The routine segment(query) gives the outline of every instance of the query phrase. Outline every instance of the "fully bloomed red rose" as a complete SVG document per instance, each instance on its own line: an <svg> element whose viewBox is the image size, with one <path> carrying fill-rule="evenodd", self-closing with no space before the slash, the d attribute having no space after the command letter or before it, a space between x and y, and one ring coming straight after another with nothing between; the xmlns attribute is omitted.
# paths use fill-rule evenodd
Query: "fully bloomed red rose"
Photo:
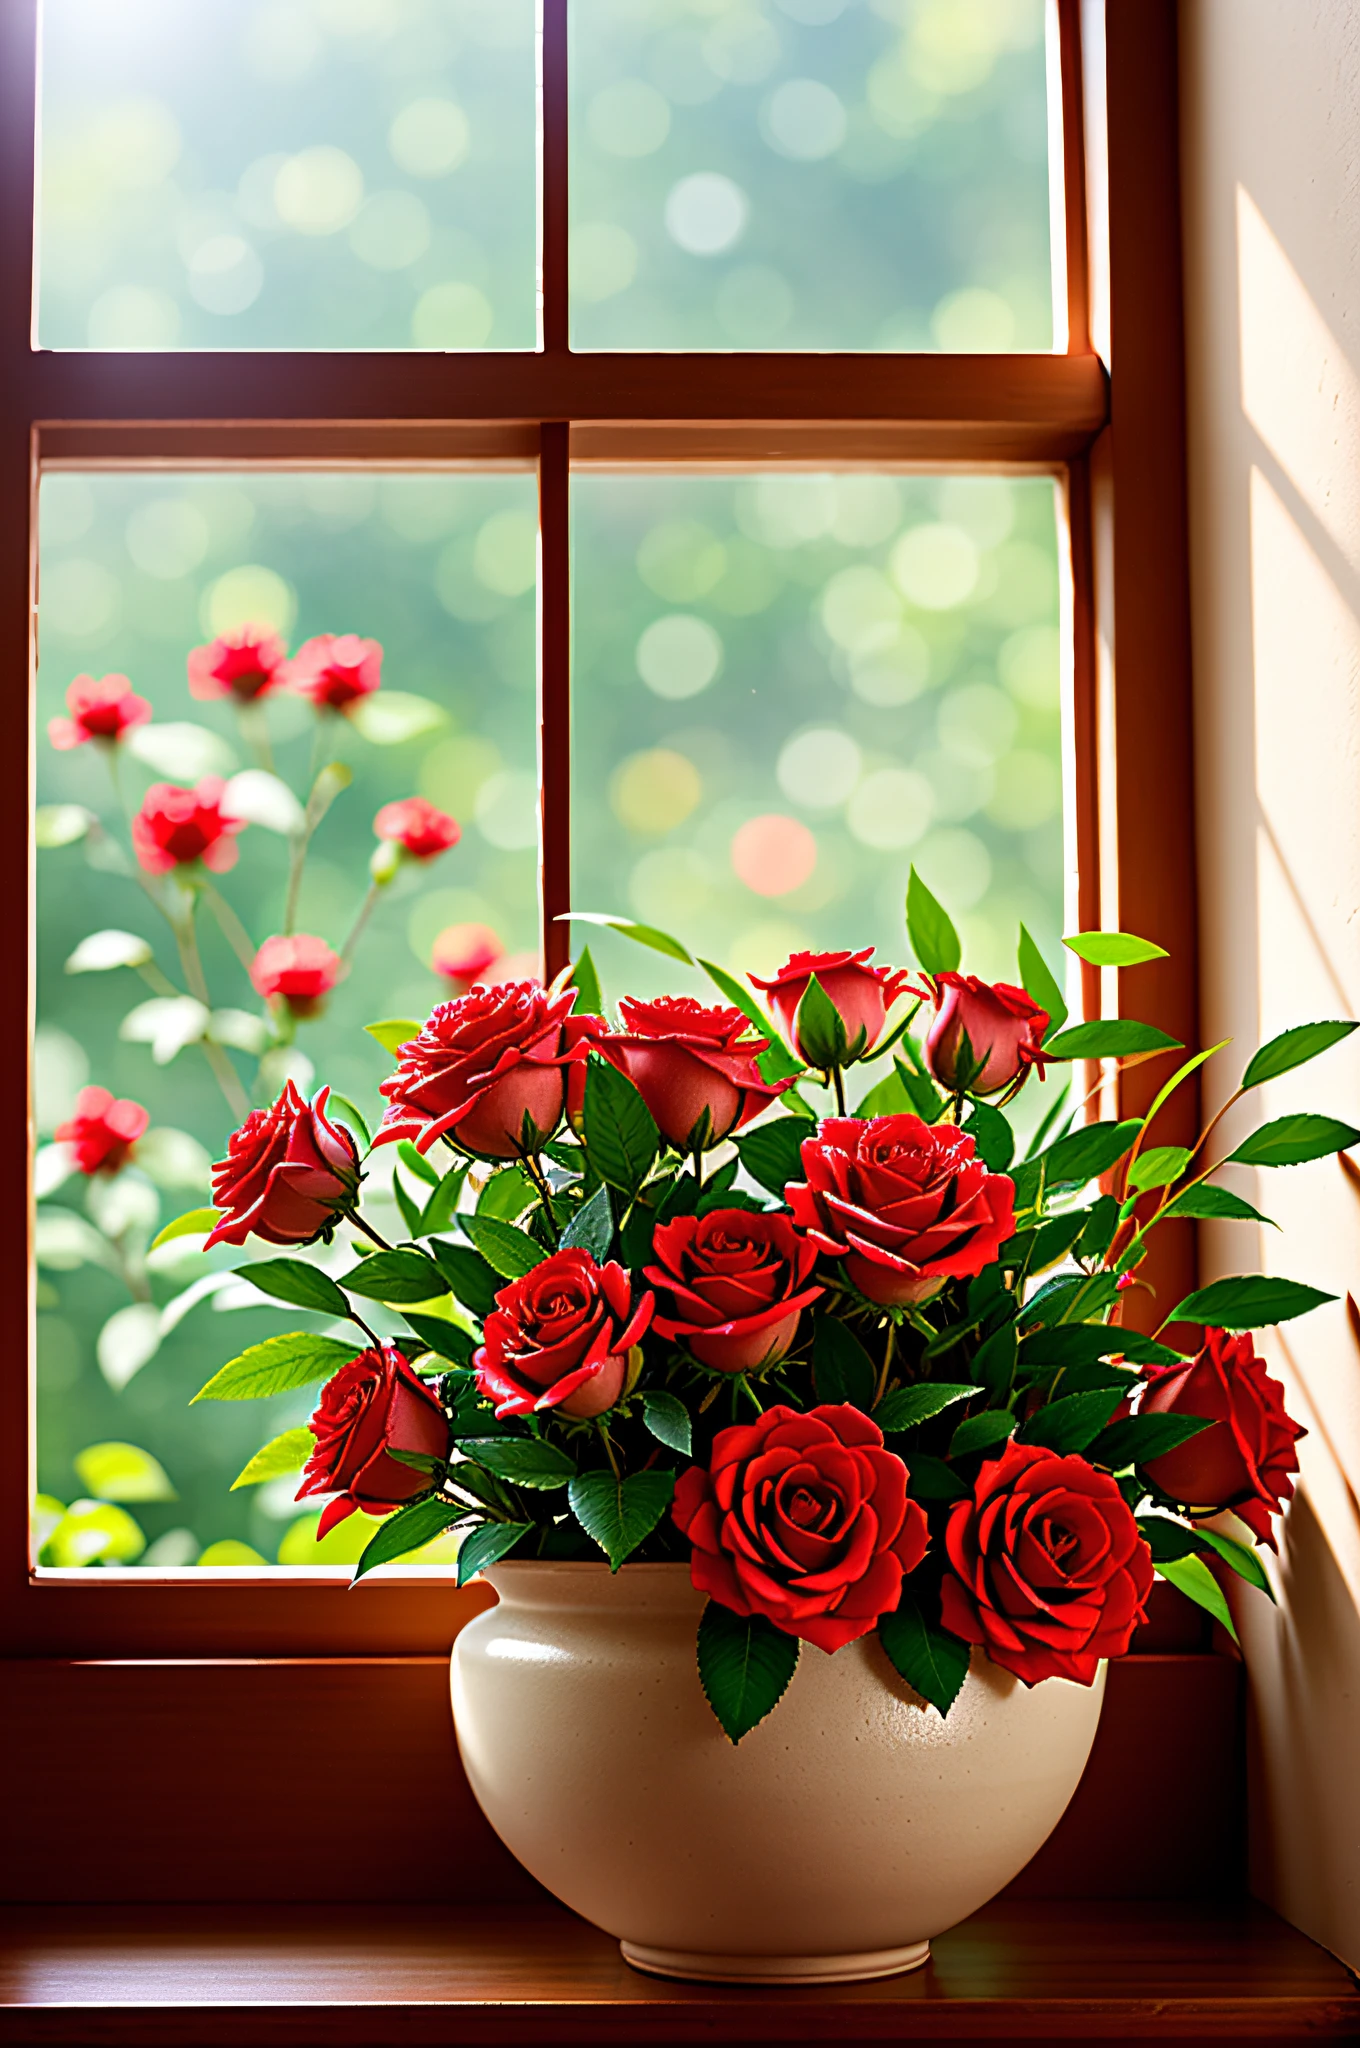
<svg viewBox="0 0 1360 2048"><path fill-rule="evenodd" d="M946 972L935 976L937 1016L926 1039L926 1058L937 1080L948 1090L958 1087L978 1095L991 1095L1020 1085L1033 1066L1043 1079L1042 1041L1051 1019L1022 989L1005 983L989 984L975 977Z"/></svg>
<svg viewBox="0 0 1360 2048"><path fill-rule="evenodd" d="M415 1039L400 1047L398 1070L379 1086L390 1102L375 1142L379 1145L409 1137L423 1154L442 1136L476 1156L502 1160L524 1154L526 1118L531 1150L550 1137L560 1122L565 1108L566 1065L585 1053L572 1050L564 1026L574 998L571 989L552 997L534 982L522 981L479 988L434 1009Z"/></svg>
<svg viewBox="0 0 1360 2048"><path fill-rule="evenodd" d="M309 698L316 709L348 714L356 703L380 688L383 649L378 642L350 634L342 635L322 634L306 642L285 667L282 679L287 687Z"/></svg>
<svg viewBox="0 0 1360 2048"><path fill-rule="evenodd" d="M192 650L188 657L188 679L190 694L199 701L230 697L246 704L266 695L281 686L287 650L281 638L266 627L246 626Z"/></svg>
<svg viewBox="0 0 1360 2048"><path fill-rule="evenodd" d="M1151 1554L1115 1481L1082 1458L1011 1440L998 1460L983 1463L972 1500L959 1501L950 1513L945 1542L952 1571L942 1580L941 1617L945 1628L969 1642L984 1645L991 1659L1030 1686L1052 1676L1092 1684L1100 1659L1121 1656L1144 1613L1154 1575Z"/></svg>
<svg viewBox="0 0 1360 2048"><path fill-rule="evenodd" d="M798 1010L813 975L841 1018L846 1034L848 1060L868 1057L883 1032L887 1012L904 987L917 994L906 971L868 965L874 949L870 946L857 952L795 952L775 976L768 980L750 975L751 984L766 993L780 1028L799 1056L813 1066L822 1062L797 1042L796 1020Z"/></svg>
<svg viewBox="0 0 1360 2048"><path fill-rule="evenodd" d="M352 1207L360 1179L357 1148L347 1128L331 1123L325 1112L330 1089L324 1087L309 1105L290 1079L272 1108L253 1111L229 1140L227 1159L213 1165L213 1200L222 1213L204 1247L220 1242L240 1245L252 1233L268 1243L302 1246L329 1235L338 1219Z"/></svg>
<svg viewBox="0 0 1360 2048"><path fill-rule="evenodd" d="M484 1342L472 1359L480 1392L494 1404L497 1418L556 1409L566 1416L585 1420L602 1414L618 1402L641 1359L628 1356L650 1324L655 1298L646 1292L634 1303L629 1275L617 1262L601 1265L580 1247L559 1250L497 1294L495 1307L484 1322Z"/></svg>
<svg viewBox="0 0 1360 2048"><path fill-rule="evenodd" d="M647 1002L624 997L620 1005L623 1029L598 1033L596 1048L635 1084L667 1142L688 1151L700 1132L705 1146L716 1145L766 1107L789 1083L765 1084L756 1059L770 1041L750 1035L749 1019L736 1007L706 1006L692 998L665 996Z"/></svg>
<svg viewBox="0 0 1360 2048"><path fill-rule="evenodd" d="M135 1144L148 1127L149 1111L131 1099L115 1099L109 1090L99 1086L82 1087L76 1098L73 1116L55 1129L54 1140L69 1146L75 1167L89 1177L101 1171L112 1176L132 1157Z"/></svg>
<svg viewBox="0 0 1360 2048"><path fill-rule="evenodd" d="M312 934L275 935L261 944L250 970L252 985L263 998L280 998L295 1017L313 1016L344 970L341 959L324 940Z"/></svg>
<svg viewBox="0 0 1360 2048"><path fill-rule="evenodd" d="M229 870L239 857L234 837L244 828L243 821L232 817L222 809L225 785L220 777L205 777L192 790L164 783L153 784L147 791L140 809L131 822L131 834L138 861L149 873L160 874L200 861L217 874Z"/></svg>
<svg viewBox="0 0 1360 2048"><path fill-rule="evenodd" d="M416 796L389 803L381 807L374 819L374 831L379 839L400 846L405 853L418 861L429 861L455 845L461 837L461 828L455 820L422 797Z"/></svg>
<svg viewBox="0 0 1360 2048"><path fill-rule="evenodd" d="M364 1349L329 1380L309 1424L316 1444L306 1466L296 1500L319 1494L336 1494L323 1510L317 1532L318 1540L358 1509L379 1516L430 1490L431 1475L390 1455L395 1450L435 1459L446 1459L450 1446L450 1427L439 1401L395 1346Z"/></svg>
<svg viewBox="0 0 1360 2048"><path fill-rule="evenodd" d="M823 1405L801 1414L784 1406L771 1407L753 1423L722 1430L715 1439L709 1469L691 1465L677 1481L672 1516L692 1544L691 1575L695 1587L741 1616L759 1615L830 1654L869 1632L883 1613L898 1607L903 1577L916 1568L928 1544L927 1522L920 1506L907 1497L908 1467L886 1447L879 1427L864 1413L850 1405Z"/></svg>
<svg viewBox="0 0 1360 2048"><path fill-rule="evenodd" d="M152 719L152 709L149 702L134 692L126 675L110 674L99 679L83 674L75 678L65 694L70 717L53 717L48 724L49 741L57 750L66 751L93 740L114 745L124 733Z"/></svg>
<svg viewBox="0 0 1360 2048"><path fill-rule="evenodd" d="M1229 1508L1245 1522L1259 1541L1276 1548L1271 1519L1294 1493L1293 1474L1300 1468L1294 1445L1306 1432L1287 1415L1282 1386L1269 1375L1249 1333L1236 1334L1207 1327L1203 1349L1188 1363L1149 1369L1151 1383L1140 1404L1140 1413L1191 1416L1211 1421L1212 1426L1142 1468L1159 1491L1188 1509L1207 1514Z"/></svg>
<svg viewBox="0 0 1360 2048"><path fill-rule="evenodd" d="M818 1253L782 1213L715 1208L701 1217L682 1216L654 1230L655 1263L644 1270L647 1281L670 1296L669 1311L654 1318L658 1335L685 1346L701 1363L719 1371L741 1373L760 1369L782 1359L795 1340L802 1310L823 1293L821 1286L809 1283Z"/></svg>
<svg viewBox="0 0 1360 2048"><path fill-rule="evenodd" d="M868 1119L830 1118L801 1147L806 1183L792 1183L786 1190L794 1220L823 1254L845 1259L848 1277L869 1300L884 1305L917 1305L933 1297L949 1279L974 1276L990 1263L1013 1230L1014 1183L1006 1176L987 1171L970 1136L949 1124L928 1125L911 1113Z"/></svg>

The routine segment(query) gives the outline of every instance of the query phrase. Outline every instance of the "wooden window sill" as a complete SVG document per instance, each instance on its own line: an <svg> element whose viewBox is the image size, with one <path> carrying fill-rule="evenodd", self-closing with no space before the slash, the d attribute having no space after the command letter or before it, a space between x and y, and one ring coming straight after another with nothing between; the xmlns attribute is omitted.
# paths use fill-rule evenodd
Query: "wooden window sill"
<svg viewBox="0 0 1360 2048"><path fill-rule="evenodd" d="M862 1985L770 1991L666 1983L631 1971L610 1939L560 1909L482 1915L448 1906L32 1906L10 1910L0 1941L0 2043L240 2044L358 2048L358 2044L585 2044L771 2042L1121 2041L1318 2043L1360 2040L1360 1991L1339 1962L1258 1905L1058 1902L996 1903L937 1941L930 1965L905 1977Z"/></svg>

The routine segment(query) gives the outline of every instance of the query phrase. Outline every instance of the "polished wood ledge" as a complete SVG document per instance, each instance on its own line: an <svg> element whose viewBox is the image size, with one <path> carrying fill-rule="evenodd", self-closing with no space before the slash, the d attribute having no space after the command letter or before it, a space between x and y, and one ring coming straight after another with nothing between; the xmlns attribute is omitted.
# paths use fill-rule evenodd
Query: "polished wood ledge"
<svg viewBox="0 0 1360 2048"><path fill-rule="evenodd" d="M11 1907L0 1933L0 2043L89 2044L231 2044L383 2048L391 2044L559 2044L822 2043L1002 2041L1360 2043L1360 1990L1336 1959L1259 1906L1054 1901L994 1904L939 1940L926 1969L882 1983L777 1992L666 1983L631 1971L611 1940L559 1909L485 1916L448 1907L233 1905Z"/></svg>

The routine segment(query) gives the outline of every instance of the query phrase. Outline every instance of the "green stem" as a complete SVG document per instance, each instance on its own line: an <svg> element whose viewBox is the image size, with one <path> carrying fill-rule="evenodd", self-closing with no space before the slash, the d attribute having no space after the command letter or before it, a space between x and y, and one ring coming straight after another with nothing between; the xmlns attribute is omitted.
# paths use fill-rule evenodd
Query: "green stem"
<svg viewBox="0 0 1360 2048"><path fill-rule="evenodd" d="M341 961L347 968L351 963L358 943L381 893L381 884L372 880L341 951Z"/></svg>
<svg viewBox="0 0 1360 2048"><path fill-rule="evenodd" d="M555 1246L560 1242L557 1222L552 1206L551 1191L537 1154L522 1154L521 1162L527 1175L533 1184L552 1242Z"/></svg>
<svg viewBox="0 0 1360 2048"><path fill-rule="evenodd" d="M882 1401L885 1394L895 1349L897 1331L895 1323L889 1322L888 1334L873 1403L875 1409Z"/></svg>
<svg viewBox="0 0 1360 2048"><path fill-rule="evenodd" d="M596 1418L596 1428L606 1453L611 1470L616 1481L621 1483L622 1476L609 1434L602 1418Z"/></svg>
<svg viewBox="0 0 1360 2048"><path fill-rule="evenodd" d="M739 1388L751 1402L755 1409L757 1414L764 1414L763 1406L750 1383L749 1379L745 1373L738 1376L737 1384Z"/></svg>
<svg viewBox="0 0 1360 2048"><path fill-rule="evenodd" d="M243 702L237 699L236 706L239 729L248 747L254 754L260 767L271 774L275 771L266 713L263 702L259 699Z"/></svg>
<svg viewBox="0 0 1360 2048"><path fill-rule="evenodd" d="M205 880L201 885L204 894L224 935L244 968L249 974L256 956L256 951L244 926L234 910L211 881Z"/></svg>
<svg viewBox="0 0 1360 2048"><path fill-rule="evenodd" d="M194 903L191 896L188 915L182 921L171 918L188 991L210 1012L212 1007L194 928ZM225 1051L210 1038L206 1037L200 1041L205 1057L234 1116L242 1121L250 1112L249 1100Z"/></svg>
<svg viewBox="0 0 1360 2048"><path fill-rule="evenodd" d="M834 1089L837 1105L837 1116L844 1118L847 1114L847 1107L842 1070L837 1066L830 1069L830 1078Z"/></svg>
<svg viewBox="0 0 1360 2048"><path fill-rule="evenodd" d="M383 1251L392 1252L395 1248L378 1233L362 1216L356 1209L342 1212L351 1224L361 1230Z"/></svg>

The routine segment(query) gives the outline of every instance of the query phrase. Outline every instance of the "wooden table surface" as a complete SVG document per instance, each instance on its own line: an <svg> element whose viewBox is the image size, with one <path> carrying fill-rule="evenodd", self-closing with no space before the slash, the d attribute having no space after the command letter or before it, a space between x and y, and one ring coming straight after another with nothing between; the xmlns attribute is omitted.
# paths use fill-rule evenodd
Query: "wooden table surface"
<svg viewBox="0 0 1360 2048"><path fill-rule="evenodd" d="M334 2048L401 2044L628 2044L983 2041L1360 2042L1360 1990L1337 1960L1258 1906L1020 1901L991 1906L936 1942L930 1966L900 1978L861 1985L776 1991L674 1984L632 1972L611 1940L560 1909L488 1916L449 1907L31 1906L7 1909L0 1935L0 2043L169 2044L321 2044Z"/></svg>

